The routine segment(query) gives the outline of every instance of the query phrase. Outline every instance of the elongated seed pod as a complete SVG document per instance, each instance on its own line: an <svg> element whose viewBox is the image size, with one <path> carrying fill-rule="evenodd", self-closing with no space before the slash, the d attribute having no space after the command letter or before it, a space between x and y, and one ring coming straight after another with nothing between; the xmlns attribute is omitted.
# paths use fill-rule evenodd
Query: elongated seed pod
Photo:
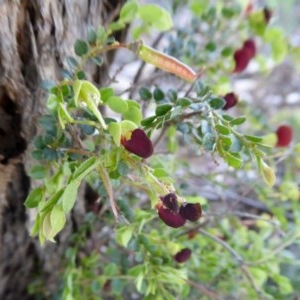
<svg viewBox="0 0 300 300"><path fill-rule="evenodd" d="M192 82L198 78L203 72L197 73L188 66L177 59L166 54L156 50L143 44L139 46L138 53L139 57L146 62L152 64L161 69L174 74L179 77L190 82Z"/></svg>

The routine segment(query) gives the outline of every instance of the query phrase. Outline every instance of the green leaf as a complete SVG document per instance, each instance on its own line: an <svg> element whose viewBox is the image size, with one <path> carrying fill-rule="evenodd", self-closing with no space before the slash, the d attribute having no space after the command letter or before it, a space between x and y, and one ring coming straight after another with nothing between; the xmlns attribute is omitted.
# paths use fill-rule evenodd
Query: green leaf
<svg viewBox="0 0 300 300"><path fill-rule="evenodd" d="M77 108L79 105L79 100L81 99L79 99L82 83L82 81L80 80L75 80L73 84L74 98L74 103Z"/></svg>
<svg viewBox="0 0 300 300"><path fill-rule="evenodd" d="M73 57L72 56L68 56L66 59L67 63L71 70L75 70L77 68L78 64L77 60Z"/></svg>
<svg viewBox="0 0 300 300"><path fill-rule="evenodd" d="M139 7L138 2L135 0L130 0L125 3L121 9L120 14L120 18L123 22L128 23L130 23L135 17L138 11Z"/></svg>
<svg viewBox="0 0 300 300"><path fill-rule="evenodd" d="M280 292L283 295L288 295L292 293L293 293L294 289L291 283L291 280L288 278L287 277L276 274L277 275L273 275L272 278L278 285Z"/></svg>
<svg viewBox="0 0 300 300"><path fill-rule="evenodd" d="M125 120L129 120L133 122L138 125L140 125L143 118L143 116L140 108L135 107L137 106L128 105L128 109L124 114L123 112L123 117ZM128 101L127 102L129 105Z"/></svg>
<svg viewBox="0 0 300 300"><path fill-rule="evenodd" d="M255 143L259 143L259 142L263 141L263 138L261 137L249 135L244 135L245 138L250 141Z"/></svg>
<svg viewBox="0 0 300 300"><path fill-rule="evenodd" d="M214 98L210 100L209 101L209 106L210 104L211 108L216 109L221 109L225 104L226 103L224 99L222 98Z"/></svg>
<svg viewBox="0 0 300 300"><path fill-rule="evenodd" d="M91 45L95 44L97 40L97 34L94 28L89 28L88 31L88 43Z"/></svg>
<svg viewBox="0 0 300 300"><path fill-rule="evenodd" d="M30 236L35 236L40 230L40 225L41 225L40 223L41 219L40 214L36 214L38 215L36 216L34 224L30 232Z"/></svg>
<svg viewBox="0 0 300 300"><path fill-rule="evenodd" d="M111 277L115 276L118 272L118 266L114 263L110 263L108 264L104 267L103 274L104 275L108 277Z"/></svg>
<svg viewBox="0 0 300 300"><path fill-rule="evenodd" d="M231 135L231 143L232 141L230 148L230 152L232 153L236 153L240 152L243 146L241 142L235 135Z"/></svg>
<svg viewBox="0 0 300 300"><path fill-rule="evenodd" d="M108 126L109 133L110 133L114 141L114 143L118 146L120 146L121 134L121 124L116 122L111 122Z"/></svg>
<svg viewBox="0 0 300 300"><path fill-rule="evenodd" d="M278 63L279 63L286 57L288 50L288 43L285 36L284 32L281 28L277 27L267 27L264 33L264 37L265 41L269 42L271 46L273 59Z"/></svg>
<svg viewBox="0 0 300 300"><path fill-rule="evenodd" d="M163 105L158 105L155 110L156 117L157 116L163 116L170 111L173 107L173 105L169 104L161 104Z"/></svg>
<svg viewBox="0 0 300 300"><path fill-rule="evenodd" d="M235 118L234 120L230 121L230 125L232 126L239 125L243 124L246 120L246 117L244 116L240 116L242 117Z"/></svg>
<svg viewBox="0 0 300 300"><path fill-rule="evenodd" d="M37 166L33 166L29 171L29 176L34 179L42 179L46 177L47 175L47 171L45 166L41 165L35 165Z"/></svg>
<svg viewBox="0 0 300 300"><path fill-rule="evenodd" d="M130 132L137 128L137 125L133 122L129 120L124 120L120 122L121 126L121 133L123 134L125 133L126 135L126 132Z"/></svg>
<svg viewBox="0 0 300 300"><path fill-rule="evenodd" d="M82 180L97 166L98 162L96 157L91 157L86 160L78 167L75 170L73 174L73 180L80 181Z"/></svg>
<svg viewBox="0 0 300 300"><path fill-rule="evenodd" d="M53 94L49 94L46 104L47 109L53 112L56 110L59 102L59 100L57 96Z"/></svg>
<svg viewBox="0 0 300 300"><path fill-rule="evenodd" d="M120 97L116 96L112 96L107 99L106 103L110 108L112 110L117 113L123 114L124 113L128 110L128 105L126 101Z"/></svg>
<svg viewBox="0 0 300 300"><path fill-rule="evenodd" d="M240 169L242 167L243 163L243 161L237 157L228 152L225 152L224 154L224 158L225 160L228 164L229 165L236 169Z"/></svg>
<svg viewBox="0 0 300 300"><path fill-rule="evenodd" d="M215 127L218 132L222 134L226 135L230 134L230 129L227 127L223 125L219 124L218 123Z"/></svg>
<svg viewBox="0 0 300 300"><path fill-rule="evenodd" d="M44 190L43 192L42 186L31 191L27 197L24 204L27 208L33 208L37 207L39 203L43 198Z"/></svg>
<svg viewBox="0 0 300 300"><path fill-rule="evenodd" d="M81 80L85 80L87 78L85 72L81 70L79 71L78 71L76 75L77 77L77 79Z"/></svg>
<svg viewBox="0 0 300 300"><path fill-rule="evenodd" d="M183 107L188 107L191 103L192 105L192 100L188 98L184 97L183 98L179 98L176 103L178 106Z"/></svg>
<svg viewBox="0 0 300 300"><path fill-rule="evenodd" d="M150 126L157 118L157 116L151 116L147 118L143 120L142 119L141 125L144 126Z"/></svg>
<svg viewBox="0 0 300 300"><path fill-rule="evenodd" d="M42 212L46 212L52 209L52 208L60 199L63 193L64 189L62 188L57 191L44 203L40 206L39 207L39 211Z"/></svg>
<svg viewBox="0 0 300 300"><path fill-rule="evenodd" d="M62 195L62 206L63 210L65 213L69 213L72 209L75 203L77 195L80 182L79 180L74 180L76 181L73 181L69 184L67 186L64 191Z"/></svg>
<svg viewBox="0 0 300 300"><path fill-rule="evenodd" d="M66 216L64 211L61 205L55 205L52 210L50 214L50 222L52 230L51 231L51 236L52 238L58 234L64 227L66 222Z"/></svg>
<svg viewBox="0 0 300 300"><path fill-rule="evenodd" d="M133 233L133 227L131 226L125 226L117 229L116 234L116 241L121 245L124 247L128 247L127 246L132 237Z"/></svg>
<svg viewBox="0 0 300 300"><path fill-rule="evenodd" d="M49 213L43 218L42 227L42 232L44 236L47 239L53 242L55 242L52 237L51 234L52 229L50 219L50 213ZM42 245L42 242L41 243Z"/></svg>
<svg viewBox="0 0 300 300"><path fill-rule="evenodd" d="M217 48L217 47L216 43L215 43L211 41L207 43L205 47L206 50L210 52L212 52L216 50Z"/></svg>
<svg viewBox="0 0 300 300"><path fill-rule="evenodd" d="M113 89L109 87L104 87L106 88L101 88L99 91L101 95L101 99L103 103L106 103L109 98L114 95L114 91Z"/></svg>
<svg viewBox="0 0 300 300"><path fill-rule="evenodd" d="M74 120L69 113L66 108L64 104L63 103L59 103L58 106L58 110L57 108L59 122L61 126L62 129L65 129L65 125L68 123L73 123L74 121Z"/></svg>
<svg viewBox="0 0 300 300"><path fill-rule="evenodd" d="M96 65L98 66L102 66L104 61L102 56L98 56L100 55L91 57L92 62Z"/></svg>
<svg viewBox="0 0 300 300"><path fill-rule="evenodd" d="M210 151L213 150L215 144L215 140L214 136L210 133L209 132L205 134L203 138L203 147L206 151Z"/></svg>
<svg viewBox="0 0 300 300"><path fill-rule="evenodd" d="M268 277L268 273L264 270L258 269L260 268L249 267L248 269L253 278L253 279L255 283L258 287L262 287L263 285L266 281Z"/></svg>
<svg viewBox="0 0 300 300"><path fill-rule="evenodd" d="M139 7L139 15L142 20L146 23L149 24L155 28L159 30L164 31L171 29L173 25L172 19L170 14L165 9L161 7L156 4L145 4Z"/></svg>
<svg viewBox="0 0 300 300"><path fill-rule="evenodd" d="M222 114L222 118L226 121L230 122L235 119L232 117L232 116L224 114L223 116Z"/></svg>
<svg viewBox="0 0 300 300"><path fill-rule="evenodd" d="M121 295L122 295L123 290L125 286L125 284L124 280L118 279L120 278L113 278L111 281L111 289L113 290L114 294Z"/></svg>
<svg viewBox="0 0 300 300"><path fill-rule="evenodd" d="M105 40L107 36L105 28L103 26L99 26L96 31L97 39L100 44L102 44Z"/></svg>
<svg viewBox="0 0 300 300"><path fill-rule="evenodd" d="M284 180L279 187L279 189L283 196L284 197L283 200L291 200L296 202L299 201L300 194L298 186L299 185L295 182L287 180Z"/></svg>
<svg viewBox="0 0 300 300"><path fill-rule="evenodd" d="M149 89L145 87L141 87L139 90L139 94L142 100L146 101L151 99L152 98L152 94Z"/></svg>
<svg viewBox="0 0 300 300"><path fill-rule="evenodd" d="M221 54L223 57L227 57L232 56L233 50L233 48L231 47L226 47L222 49Z"/></svg>
<svg viewBox="0 0 300 300"><path fill-rule="evenodd" d="M167 93L167 97L169 98L171 102L176 102L176 101L178 97L178 95L176 91L172 89L169 89Z"/></svg>
<svg viewBox="0 0 300 300"><path fill-rule="evenodd" d="M159 101L163 100L165 96L163 91L160 88L156 87L155 88L153 92L153 97L155 101Z"/></svg>
<svg viewBox="0 0 300 300"><path fill-rule="evenodd" d="M202 120L201 123L201 132L203 136L208 133L212 134L210 133L212 133L212 129L210 125L206 120Z"/></svg>
<svg viewBox="0 0 300 300"><path fill-rule="evenodd" d="M80 57L84 55L88 52L88 45L85 41L81 40L77 40L75 43L74 48L75 54Z"/></svg>

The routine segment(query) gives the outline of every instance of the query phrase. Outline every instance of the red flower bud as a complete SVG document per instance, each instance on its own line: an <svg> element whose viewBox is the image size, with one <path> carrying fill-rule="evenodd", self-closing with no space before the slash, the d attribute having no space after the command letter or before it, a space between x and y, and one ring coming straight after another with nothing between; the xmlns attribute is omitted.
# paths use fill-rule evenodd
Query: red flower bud
<svg viewBox="0 0 300 300"><path fill-rule="evenodd" d="M140 157L145 158L146 158L150 157L153 153L153 145L151 141L146 134L142 129L136 128L138 129L133 130L131 134L131 136L128 140L124 135L122 136L121 137L121 143L125 148L128 151L135 154Z"/></svg>
<svg viewBox="0 0 300 300"><path fill-rule="evenodd" d="M171 227L176 228L180 227L184 225L186 221L186 219L179 214L177 214L173 213L170 209L166 208L165 209L161 203L158 203L156 207L160 218L165 224Z"/></svg>
<svg viewBox="0 0 300 300"><path fill-rule="evenodd" d="M291 143L293 135L293 130L291 126L287 125L283 125L279 126L276 132L277 136L277 142L276 146L279 147L285 147L289 145Z"/></svg>
<svg viewBox="0 0 300 300"><path fill-rule="evenodd" d="M235 67L234 71L235 73L239 73L245 70L249 63L251 59L255 56L256 52L256 47L254 41L251 39L249 39L244 42L243 47L235 51L234 56L235 63Z"/></svg>
<svg viewBox="0 0 300 300"><path fill-rule="evenodd" d="M180 208L179 215L180 215L185 219L189 220L190 221L196 221L201 217L202 213L202 209L200 204L198 203L183 203L181 207Z"/></svg>
<svg viewBox="0 0 300 300"><path fill-rule="evenodd" d="M222 109L224 110L228 110L230 108L234 106L238 103L238 99L236 94L232 92L231 92L229 93L228 93L223 97L226 102Z"/></svg>
<svg viewBox="0 0 300 300"><path fill-rule="evenodd" d="M264 7L263 10L264 17L266 24L268 24L272 16L272 14L273 14L271 10L266 7Z"/></svg>
<svg viewBox="0 0 300 300"><path fill-rule="evenodd" d="M192 252L189 248L185 248L183 249L174 255L174 261L175 259L178 263L182 263L186 261L190 258Z"/></svg>
<svg viewBox="0 0 300 300"><path fill-rule="evenodd" d="M179 210L177 198L176 194L172 193L170 193L162 197L160 197L160 198L164 206L170 210L175 214L178 214L179 212Z"/></svg>

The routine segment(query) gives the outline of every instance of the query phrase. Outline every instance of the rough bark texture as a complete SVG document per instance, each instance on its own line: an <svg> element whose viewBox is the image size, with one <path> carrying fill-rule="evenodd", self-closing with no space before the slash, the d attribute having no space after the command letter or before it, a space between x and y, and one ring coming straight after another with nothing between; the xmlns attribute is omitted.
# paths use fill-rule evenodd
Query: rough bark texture
<svg viewBox="0 0 300 300"><path fill-rule="evenodd" d="M74 228L74 222L80 222L81 209L74 210L76 215L72 216L72 222L58 245L47 246L41 251L37 241L29 237L28 228L28 216L23 204L31 186L30 179L25 173L30 163L30 144L37 131L37 118L44 109L45 95L40 88L40 83L44 79L60 80L60 72L67 56L73 55L73 46L76 39L86 37L88 27L103 24L107 21L116 17L122 0L107 1L103 0L62 0L58 1L42 0L2 0L0 4L0 299L12 300L21 299L36 299L26 292L33 277L37 272L44 279L44 289L49 291L49 296L55 290L57 278L55 272L60 266L59 258L64 251L70 234ZM101 83L106 76L105 68L93 68L90 74Z"/></svg>

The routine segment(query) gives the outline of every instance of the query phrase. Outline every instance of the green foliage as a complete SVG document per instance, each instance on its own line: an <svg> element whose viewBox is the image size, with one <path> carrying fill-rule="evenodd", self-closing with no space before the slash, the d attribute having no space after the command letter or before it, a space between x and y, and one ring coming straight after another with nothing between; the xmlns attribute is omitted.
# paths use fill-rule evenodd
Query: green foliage
<svg viewBox="0 0 300 300"><path fill-rule="evenodd" d="M103 27L89 29L87 40L76 40L74 47L75 57L66 57L68 69L64 70L62 82L43 81L42 87L48 92L46 106L49 112L39 120L44 133L35 138L32 156L39 162L28 171L32 180L37 180L38 186L30 192L25 202L26 208L34 208L37 212L31 235L38 235L41 243L57 240L77 202L81 189L88 185L102 201L93 203L70 243L62 271L63 285L57 289L57 298L62 299L131 299L137 295L144 299L206 299L221 296L230 299L279 299L292 296L297 285L284 270L299 259L289 246L298 247L299 233L293 226L299 225L299 186L293 179L299 166L299 144L284 153L277 152L269 120L241 99L235 108L225 110L225 94L232 91L233 54L248 36L270 45L273 60L278 63L285 58L289 49L284 33L281 29L267 25L260 10L251 12L247 17L239 1L188 1L190 20L189 25L173 24L171 14L165 9L155 4L141 4L135 0L125 2L119 13L119 19ZM190 84L175 78L171 85L163 82L156 71L146 83L137 76L135 85L121 93L112 85L100 86L86 78L86 62L91 63L101 68L106 52L114 50L138 52L140 42L135 40L153 30L167 31L172 28L172 33L165 33L167 44L165 51L198 70L206 65L205 74ZM162 197L170 193L176 193L179 205L187 203L200 204L204 212L200 220L175 229L168 227L156 216ZM223 201L217 210L209 195L201 194L206 181L222 199L232 185L242 194L232 195L233 203L223 209ZM248 191L256 195L259 209L253 213L239 211L237 204L246 198ZM136 23L132 31L133 41L124 44L114 40L114 32ZM159 63L174 63L175 69L188 70L188 66L159 53ZM190 259L183 263L176 262L175 254L186 247L192 251ZM284 181L274 175L281 158L287 161ZM153 140L154 155L145 159L144 150ZM173 1L174 14L182 10L180 1ZM210 162L216 162L222 167L213 172ZM201 188L194 191L192 177ZM188 159L184 159L184 153L188 153Z"/></svg>

